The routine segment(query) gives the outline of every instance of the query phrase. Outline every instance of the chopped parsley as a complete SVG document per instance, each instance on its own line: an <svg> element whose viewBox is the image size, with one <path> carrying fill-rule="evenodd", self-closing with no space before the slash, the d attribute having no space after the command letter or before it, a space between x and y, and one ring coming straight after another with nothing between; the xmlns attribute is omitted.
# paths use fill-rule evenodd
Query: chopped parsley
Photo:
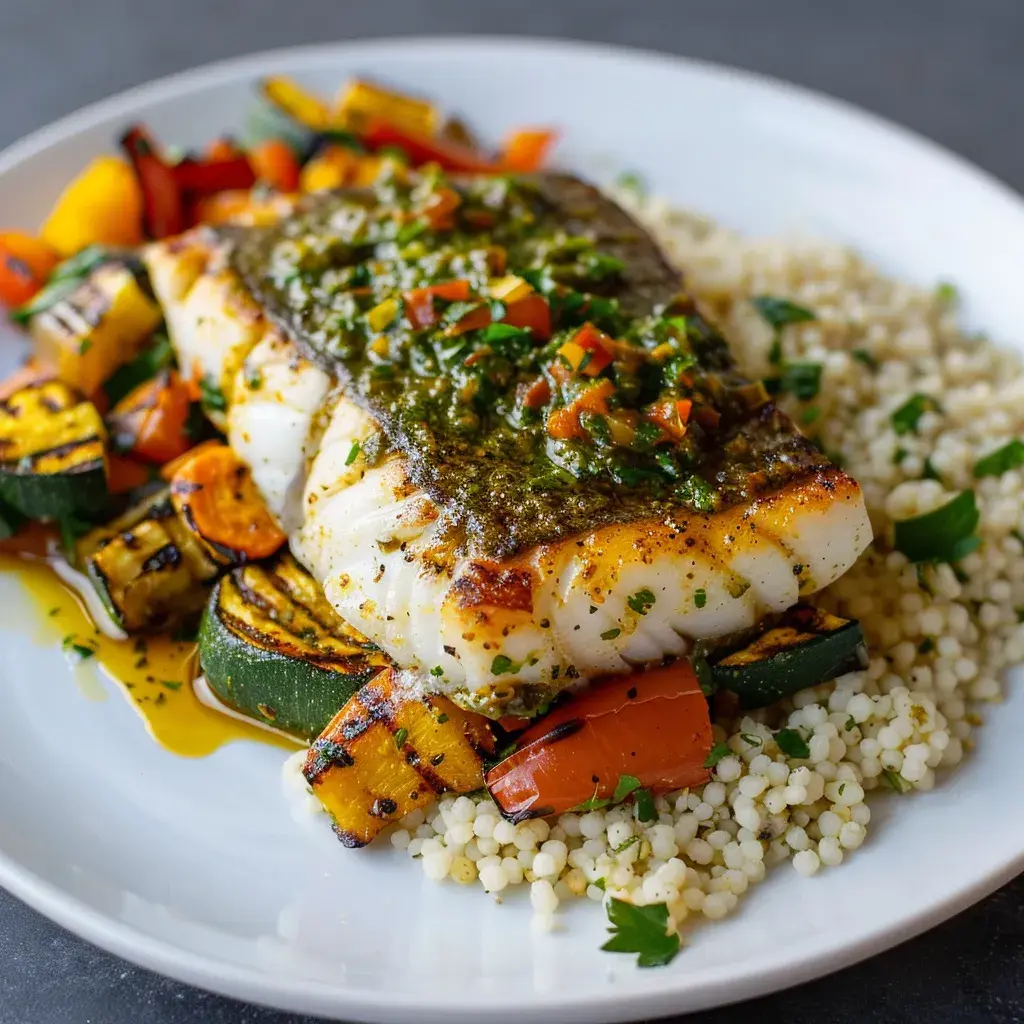
<svg viewBox="0 0 1024 1024"><path fill-rule="evenodd" d="M816 422L821 417L821 410L819 406L815 405L811 405L804 409L800 416L802 424L809 426Z"/></svg>
<svg viewBox="0 0 1024 1024"><path fill-rule="evenodd" d="M935 297L937 301L945 305L952 305L958 301L959 295L957 287L953 284L949 282L940 282L935 289Z"/></svg>
<svg viewBox="0 0 1024 1024"><path fill-rule="evenodd" d="M621 633L621 628L612 628L605 631L600 634L601 639L608 641L616 639Z"/></svg>
<svg viewBox="0 0 1024 1024"><path fill-rule="evenodd" d="M257 391L262 388L264 382L263 371L258 367L254 367L247 370L245 378L246 384L249 390Z"/></svg>
<svg viewBox="0 0 1024 1024"><path fill-rule="evenodd" d="M982 540L974 534L980 520L974 492L966 489L944 505L931 511L908 519L896 521L894 525L894 547L913 562L957 562L980 546Z"/></svg>
<svg viewBox="0 0 1024 1024"><path fill-rule="evenodd" d="M201 406L208 411L218 411L222 412L227 410L227 400L216 379L211 376L202 377L199 383Z"/></svg>
<svg viewBox="0 0 1024 1024"><path fill-rule="evenodd" d="M177 691L181 689L182 685L182 681L178 680L160 680L160 685L173 691Z"/></svg>
<svg viewBox="0 0 1024 1024"><path fill-rule="evenodd" d="M348 466L352 465L358 457L361 449L361 444L359 440L354 440L345 459L345 465Z"/></svg>
<svg viewBox="0 0 1024 1024"><path fill-rule="evenodd" d="M713 676L712 670L710 665L706 658L702 656L692 656L690 661L696 675L702 691L706 697L712 695L717 688Z"/></svg>
<svg viewBox="0 0 1024 1024"><path fill-rule="evenodd" d="M709 768L714 768L721 760L730 755L731 750L726 743L718 743L712 747L704 763L704 767Z"/></svg>
<svg viewBox="0 0 1024 1024"><path fill-rule="evenodd" d="M632 793L641 787L641 783L636 777L629 775L622 775L619 778L612 797L612 802L617 804L622 802Z"/></svg>
<svg viewBox="0 0 1024 1024"><path fill-rule="evenodd" d="M442 677L445 672L441 666L437 665L430 669L430 674L435 677Z"/></svg>
<svg viewBox="0 0 1024 1024"><path fill-rule="evenodd" d="M491 670L493 675L509 674L518 671L518 667L511 659L504 655L496 655L492 661Z"/></svg>
<svg viewBox="0 0 1024 1024"><path fill-rule="evenodd" d="M785 728L776 733L774 738L781 751L788 757L805 760L810 758L810 751L807 742L803 736L797 729Z"/></svg>
<svg viewBox="0 0 1024 1024"><path fill-rule="evenodd" d="M644 588L628 598L627 603L630 609L637 614L641 615L645 615L656 602L655 596L651 590Z"/></svg>
<svg viewBox="0 0 1024 1024"><path fill-rule="evenodd" d="M396 730L394 734L394 739L396 748L401 749L403 748L408 737L408 730L403 727Z"/></svg>
<svg viewBox="0 0 1024 1024"><path fill-rule="evenodd" d="M922 470L922 478L934 480L941 482L942 478L941 476L934 466L929 457L924 458Z"/></svg>
<svg viewBox="0 0 1024 1024"><path fill-rule="evenodd" d="M680 951L681 943L679 934L668 934L669 915L667 905L663 903L638 906L611 897L607 904L610 938L601 948L605 951L637 954L637 964L641 967L664 966L671 962Z"/></svg>
<svg viewBox="0 0 1024 1024"><path fill-rule="evenodd" d="M787 325L817 320L817 316L814 312L787 299L766 295L751 297L751 303L770 327L777 331Z"/></svg>
<svg viewBox="0 0 1024 1024"><path fill-rule="evenodd" d="M706 607L707 599L706 591L704 588L700 588L695 591L693 599L695 607L699 609Z"/></svg>
<svg viewBox="0 0 1024 1024"><path fill-rule="evenodd" d="M647 788L642 788L635 791L633 795L637 818L641 823L648 823L656 820L658 815L653 796Z"/></svg>
<svg viewBox="0 0 1024 1024"><path fill-rule="evenodd" d="M927 655L935 650L935 642L933 638L929 637L925 637L919 644L917 650L922 655Z"/></svg>
<svg viewBox="0 0 1024 1024"><path fill-rule="evenodd" d="M991 476L999 476L1024 464L1024 441L1015 438L1003 446L978 460L975 464L973 474L976 479Z"/></svg>
<svg viewBox="0 0 1024 1024"><path fill-rule="evenodd" d="M890 419L895 433L900 436L916 431L920 420L927 411L941 412L941 408L937 402L929 396L917 392L909 398L892 413Z"/></svg>
<svg viewBox="0 0 1024 1024"><path fill-rule="evenodd" d="M885 768L882 772L883 779L893 790L899 793L905 793L911 788L910 783L905 780L901 774L891 769Z"/></svg>
<svg viewBox="0 0 1024 1024"><path fill-rule="evenodd" d="M851 351L852 358L861 363L873 372L879 368L879 362L873 354L864 348L858 348Z"/></svg>
<svg viewBox="0 0 1024 1024"><path fill-rule="evenodd" d="M85 355L93 346L93 340L86 338L81 341L78 347L78 355Z"/></svg>
<svg viewBox="0 0 1024 1024"><path fill-rule="evenodd" d="M64 637L62 641L62 649L66 652L76 654L80 660L85 660L94 656L97 652L95 647L78 642L74 633Z"/></svg>

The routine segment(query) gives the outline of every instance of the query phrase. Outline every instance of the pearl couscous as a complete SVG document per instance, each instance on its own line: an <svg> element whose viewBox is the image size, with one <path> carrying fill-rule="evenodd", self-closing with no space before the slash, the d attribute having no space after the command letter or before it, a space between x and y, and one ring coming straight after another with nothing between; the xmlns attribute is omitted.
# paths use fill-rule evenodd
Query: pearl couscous
<svg viewBox="0 0 1024 1024"><path fill-rule="evenodd" d="M748 300L757 295L783 296L814 311L815 320L785 328L780 336L784 357L820 363L822 384L812 406L794 404L790 410L819 444L861 484L877 539L854 568L821 594L820 603L840 615L860 619L871 655L867 667L764 710L715 722L712 779L701 787L656 797L656 820L640 822L632 804L509 824L487 794L453 797L407 815L391 833L392 846L419 860L428 879L480 886L495 898L526 885L538 928L551 928L560 903L573 898L667 905L671 930L688 920L724 918L772 866L787 860L804 877L840 864L866 841L871 817L868 794L880 788L904 792L932 789L940 772L956 765L969 749L980 718L976 702L999 700L1004 669L1024 658L1024 470L974 479L976 460L1024 433L1024 377L1018 357L956 327L955 295L947 285L928 292L883 277L857 254L836 245L741 238L705 220L626 195L624 200L637 211L687 274L690 287L723 329L742 368L753 380L767 375L773 332ZM892 548L893 522L934 508L972 487L979 505L981 546L956 564L914 565ZM895 429L891 414L918 393L934 398L911 431ZM805 736L808 757L795 757L779 748L775 737L782 726Z"/></svg>

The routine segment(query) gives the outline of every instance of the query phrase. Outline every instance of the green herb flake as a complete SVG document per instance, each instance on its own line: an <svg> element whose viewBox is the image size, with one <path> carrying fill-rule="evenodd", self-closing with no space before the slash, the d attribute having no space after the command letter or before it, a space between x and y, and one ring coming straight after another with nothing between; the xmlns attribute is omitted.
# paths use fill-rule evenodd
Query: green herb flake
<svg viewBox="0 0 1024 1024"><path fill-rule="evenodd" d="M748 747L755 747L763 745L763 739L759 735L751 733L742 733L739 735Z"/></svg>
<svg viewBox="0 0 1024 1024"><path fill-rule="evenodd" d="M669 915L667 905L663 903L638 906L613 898L608 899L607 908L611 937L601 948L605 951L637 954L637 964L641 967L664 966L671 962L680 951L681 943L678 934L668 934Z"/></svg>
<svg viewBox="0 0 1024 1024"><path fill-rule="evenodd" d="M803 736L797 729L785 728L776 733L774 738L781 751L788 757L805 760L810 758L809 746Z"/></svg>
<svg viewBox="0 0 1024 1024"><path fill-rule="evenodd" d="M844 731L849 732L857 727L857 723L852 716L848 716L847 720L844 726Z"/></svg>
<svg viewBox="0 0 1024 1024"><path fill-rule="evenodd" d="M59 614L61 610L60 606L55 606L50 609L48 613L49 617L53 617Z"/></svg>
<svg viewBox="0 0 1024 1024"><path fill-rule="evenodd" d="M880 364L876 357L870 352L863 348L858 348L851 351L852 358L865 366L873 372L877 371Z"/></svg>
<svg viewBox="0 0 1024 1024"><path fill-rule="evenodd" d="M651 590L644 588L628 598L627 603L630 609L637 614L641 615L645 615L656 602L655 596Z"/></svg>
<svg viewBox="0 0 1024 1024"><path fill-rule="evenodd" d="M445 674L443 669L439 664L430 669L430 674L435 677L441 677Z"/></svg>
<svg viewBox="0 0 1024 1024"><path fill-rule="evenodd" d="M919 644L917 649L919 654L924 655L932 653L935 649L936 645L934 639L930 637L925 637Z"/></svg>
<svg viewBox="0 0 1024 1024"><path fill-rule="evenodd" d="M905 793L911 788L910 783L906 780L897 772L891 769L886 768L882 770L882 777L889 787L898 793Z"/></svg>
<svg viewBox="0 0 1024 1024"><path fill-rule="evenodd" d="M94 343L91 339L86 338L81 341L78 347L78 355L83 356L92 348Z"/></svg>
<svg viewBox="0 0 1024 1024"><path fill-rule="evenodd" d="M1024 441L1015 438L1003 446L978 460L975 464L973 472L974 477L978 479L989 476L999 476L1024 464Z"/></svg>
<svg viewBox="0 0 1024 1024"><path fill-rule="evenodd" d="M917 392L909 398L892 413L890 419L895 432L899 437L916 431L920 420L927 411L941 412L941 408L937 402L929 396Z"/></svg>
<svg viewBox="0 0 1024 1024"><path fill-rule="evenodd" d="M787 325L817 320L816 314L811 310L783 298L766 295L751 297L751 303L766 322L776 331Z"/></svg>
<svg viewBox="0 0 1024 1024"><path fill-rule="evenodd" d="M811 405L804 409L801 415L801 422L807 426L813 425L821 416L821 410L819 406L815 405Z"/></svg>
<svg viewBox="0 0 1024 1024"><path fill-rule="evenodd" d="M518 666L508 657L504 655L496 655L492 662L491 669L492 675L497 675L510 674L518 671Z"/></svg>
<svg viewBox="0 0 1024 1024"><path fill-rule="evenodd" d="M358 457L361 449L361 444L359 440L354 440L345 459L345 465L348 466L352 465Z"/></svg>
<svg viewBox="0 0 1024 1024"><path fill-rule="evenodd" d="M894 547L913 562L957 562L980 546L982 540L974 534L980 520L974 492L967 489L944 505L931 511L908 519L896 521L894 525Z"/></svg>
<svg viewBox="0 0 1024 1024"><path fill-rule="evenodd" d="M629 775L622 775L619 778L612 796L612 803L621 803L632 793L641 787L641 783L636 777Z"/></svg>
<svg viewBox="0 0 1024 1024"><path fill-rule="evenodd" d="M160 685L167 689L174 691L180 690L182 686L182 681L178 680L159 680Z"/></svg>
<svg viewBox="0 0 1024 1024"><path fill-rule="evenodd" d="M606 891L606 882L603 876L591 883L603 892Z"/></svg>
<svg viewBox="0 0 1024 1024"><path fill-rule="evenodd" d="M941 482L942 478L931 461L930 458L926 457L923 464L922 471L922 479L929 479Z"/></svg>
<svg viewBox="0 0 1024 1024"><path fill-rule="evenodd" d="M707 596L705 588L699 588L694 593L693 599L695 607L699 609L705 607L707 603Z"/></svg>
<svg viewBox="0 0 1024 1024"><path fill-rule="evenodd" d="M442 712L436 719L437 724L441 725L445 724L449 721L449 717L447 713Z"/></svg>
<svg viewBox="0 0 1024 1024"><path fill-rule="evenodd" d="M892 460L893 464L898 466L910 455L909 451L902 447L897 447L894 452Z"/></svg>
<svg viewBox="0 0 1024 1024"><path fill-rule="evenodd" d="M403 748L408 737L408 730L402 726L394 732L394 739L396 748L401 749Z"/></svg>
<svg viewBox="0 0 1024 1024"><path fill-rule="evenodd" d="M94 656L97 652L95 647L78 642L74 633L64 637L62 641L62 649L66 652L76 654L80 660L85 660Z"/></svg>
<svg viewBox="0 0 1024 1024"><path fill-rule="evenodd" d="M799 401L808 401L816 397L820 390L822 370L822 364L803 361L787 363L784 367L780 379L780 390L793 394Z"/></svg>
<svg viewBox="0 0 1024 1024"><path fill-rule="evenodd" d="M705 761L703 766L707 768L713 768L723 759L731 754L731 750L725 742L721 742L712 747Z"/></svg>
<svg viewBox="0 0 1024 1024"><path fill-rule="evenodd" d="M633 795L637 819L643 823L649 823L657 820L658 814L653 795L646 788L642 788L635 791Z"/></svg>
<svg viewBox="0 0 1024 1024"><path fill-rule="evenodd" d="M200 391L200 400L204 409L208 411L218 411L222 412L227 410L227 400L216 379L211 376L201 378L199 385Z"/></svg>
<svg viewBox="0 0 1024 1024"><path fill-rule="evenodd" d="M954 305L959 299L959 293L957 288L953 283L943 281L939 283L935 290L935 297L936 301L944 305Z"/></svg>
<svg viewBox="0 0 1024 1024"><path fill-rule="evenodd" d="M608 641L616 639L621 633L621 628L612 628L605 631L600 634L601 639Z"/></svg>
<svg viewBox="0 0 1024 1024"><path fill-rule="evenodd" d="M616 187L624 191L631 192L638 198L644 198L646 195L646 186L640 174L635 171L624 171L617 176L615 180Z"/></svg>
<svg viewBox="0 0 1024 1024"><path fill-rule="evenodd" d="M702 656L694 656L689 659L696 675L702 691L706 697L713 695L717 688L711 667L706 658Z"/></svg>

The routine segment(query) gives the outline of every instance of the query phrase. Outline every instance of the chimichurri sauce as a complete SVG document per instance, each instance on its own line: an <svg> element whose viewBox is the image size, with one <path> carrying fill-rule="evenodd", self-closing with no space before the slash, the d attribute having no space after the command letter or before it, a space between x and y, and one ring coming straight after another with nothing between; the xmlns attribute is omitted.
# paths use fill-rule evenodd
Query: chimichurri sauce
<svg viewBox="0 0 1024 1024"><path fill-rule="evenodd" d="M343 379L349 394L379 420L387 445L407 453L413 478L440 504L454 540L473 554L500 557L601 525L694 510L707 513L780 486L825 459L771 403L762 386L738 377L725 342L682 291L682 281L641 227L596 189L568 175L450 179L430 173L413 176L398 166L372 189L316 196L285 222L241 235L231 257L247 288L308 353Z"/></svg>

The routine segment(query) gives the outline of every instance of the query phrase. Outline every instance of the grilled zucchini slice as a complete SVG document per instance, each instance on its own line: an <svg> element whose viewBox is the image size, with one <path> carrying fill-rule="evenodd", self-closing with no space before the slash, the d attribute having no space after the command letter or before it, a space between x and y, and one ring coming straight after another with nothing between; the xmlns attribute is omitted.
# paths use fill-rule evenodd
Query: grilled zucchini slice
<svg viewBox="0 0 1024 1024"><path fill-rule="evenodd" d="M494 753L494 736L489 722L480 715L462 710L443 697L422 698L403 693L396 671L381 672L361 689L332 720L311 748L302 770L309 785L333 820L335 834L346 847L359 847L367 844L384 828L418 806L426 806L437 793L466 793L483 787L483 754Z"/></svg>
<svg viewBox="0 0 1024 1024"><path fill-rule="evenodd" d="M220 571L220 566L212 560L177 514L165 489L111 523L88 534L79 541L76 551L79 568L89 577L115 624L128 633L165 630L194 621L204 607L211 583Z"/></svg>
<svg viewBox="0 0 1024 1024"><path fill-rule="evenodd" d="M98 265L84 281L49 307L31 317L29 327L41 361L56 366L58 378L91 395L123 364L133 359L143 343L163 320L157 304L147 295L132 269L121 262L109 262Z"/></svg>
<svg viewBox="0 0 1024 1024"><path fill-rule="evenodd" d="M218 581L207 603L199 633L199 661L211 689L225 704L253 718L311 742L362 685L392 662L381 650L340 618L323 595L319 585L287 552L266 566L253 564L238 568Z"/></svg>
<svg viewBox="0 0 1024 1024"><path fill-rule="evenodd" d="M97 409L62 382L50 380L35 382L18 390L0 403L0 501L31 519L47 520L94 516L105 508L108 501L105 452L106 430Z"/></svg>
<svg viewBox="0 0 1024 1024"><path fill-rule="evenodd" d="M711 665L712 677L717 685L738 695L745 708L763 707L803 689L813 686L862 667L866 662L863 633L857 621L843 619L807 605L798 605L788 611L777 624L750 643L713 661Z"/></svg>

